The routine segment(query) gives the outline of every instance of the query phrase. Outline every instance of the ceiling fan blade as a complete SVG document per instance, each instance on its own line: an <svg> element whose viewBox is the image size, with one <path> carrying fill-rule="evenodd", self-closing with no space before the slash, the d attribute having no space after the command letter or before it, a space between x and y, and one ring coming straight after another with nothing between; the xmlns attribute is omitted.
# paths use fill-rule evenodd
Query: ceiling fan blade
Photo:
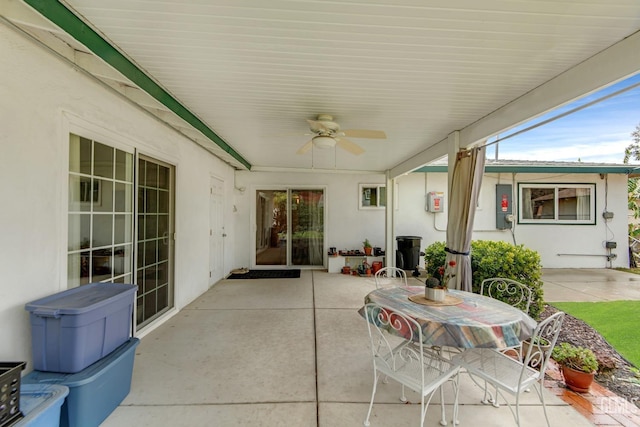
<svg viewBox="0 0 640 427"><path fill-rule="evenodd" d="M312 148L313 142L314 141L310 140L299 149L296 153L297 154L303 154L310 150Z"/></svg>
<svg viewBox="0 0 640 427"><path fill-rule="evenodd" d="M357 129L351 129L349 130L345 130L341 132L345 136L357 138L380 139L386 139L386 135L384 131L375 130Z"/></svg>
<svg viewBox="0 0 640 427"><path fill-rule="evenodd" d="M359 155L363 153L364 153L364 149L358 145L351 141L345 138L335 138L336 141L338 146L343 149L355 155Z"/></svg>
<svg viewBox="0 0 640 427"><path fill-rule="evenodd" d="M313 136L315 136L315 134L308 132L304 133L298 132L290 132L290 133L270 134L269 133L268 137L280 138L289 137Z"/></svg>

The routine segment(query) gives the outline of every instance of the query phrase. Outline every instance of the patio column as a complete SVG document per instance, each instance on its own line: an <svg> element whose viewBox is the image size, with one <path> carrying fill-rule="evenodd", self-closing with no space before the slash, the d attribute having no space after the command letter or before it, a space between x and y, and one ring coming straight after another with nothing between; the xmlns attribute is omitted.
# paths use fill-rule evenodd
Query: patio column
<svg viewBox="0 0 640 427"><path fill-rule="evenodd" d="M386 189L385 212L385 266L396 267L395 259L396 261L394 246L395 237L394 234L394 211L395 201L398 196L395 190L395 179L390 177L389 171L386 172Z"/></svg>

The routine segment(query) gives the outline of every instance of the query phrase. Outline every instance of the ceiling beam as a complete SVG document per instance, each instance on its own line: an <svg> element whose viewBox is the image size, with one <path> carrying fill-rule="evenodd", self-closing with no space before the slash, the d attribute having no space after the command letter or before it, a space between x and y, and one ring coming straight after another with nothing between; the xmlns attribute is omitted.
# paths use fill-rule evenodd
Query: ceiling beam
<svg viewBox="0 0 640 427"><path fill-rule="evenodd" d="M485 164L484 173L506 173L529 174L552 174L618 174L629 175L634 174L640 171L637 165L631 164L622 166L605 164L597 165L584 165L578 162L559 164L554 165L552 161L551 163L541 165L535 164ZM413 173L445 173L449 170L447 165L435 165L433 166L424 166L411 172Z"/></svg>
<svg viewBox="0 0 640 427"><path fill-rule="evenodd" d="M468 147L550 111L633 75L640 71L640 31L628 37L564 72L475 122L460 130L460 148ZM390 176L394 178L427 164L447 154L447 138L437 142L411 158L399 164L390 170Z"/></svg>
<svg viewBox="0 0 640 427"><path fill-rule="evenodd" d="M390 179L406 174L435 160L447 155L448 151L447 144L448 139L447 137L414 156L408 159L389 170L389 175Z"/></svg>

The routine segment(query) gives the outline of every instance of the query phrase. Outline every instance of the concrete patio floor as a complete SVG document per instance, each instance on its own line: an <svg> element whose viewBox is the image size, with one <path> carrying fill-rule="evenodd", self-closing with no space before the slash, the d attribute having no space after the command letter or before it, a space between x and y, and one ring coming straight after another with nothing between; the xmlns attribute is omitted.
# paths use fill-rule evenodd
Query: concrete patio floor
<svg viewBox="0 0 640 427"><path fill-rule="evenodd" d="M223 280L158 328L142 338L136 353L131 393L102 425L107 426L318 426L322 427L361 426L367 411L373 381L372 366L366 325L357 312L366 294L376 288L372 279L315 271L302 271L300 279ZM622 272L621 283L598 270L545 270L545 300L598 300L605 286L624 296L628 291L625 285L633 281L633 296L640 299L640 283ZM514 426L515 422L506 404L496 408L481 404L482 390L465 375L461 376L460 410L459 419L462 426ZM400 387L391 381L378 387L371 420L371 426L416 426L419 421L419 400L416 395L409 395L409 401L418 404L404 404L398 400ZM549 391L544 390L548 413L553 425L590 426L594 425L570 405ZM543 412L536 393L525 393L521 403L522 427L545 425ZM431 404L425 426L438 426L439 405ZM452 402L451 389L446 386L445 402ZM447 416L450 421L451 405L447 405Z"/></svg>

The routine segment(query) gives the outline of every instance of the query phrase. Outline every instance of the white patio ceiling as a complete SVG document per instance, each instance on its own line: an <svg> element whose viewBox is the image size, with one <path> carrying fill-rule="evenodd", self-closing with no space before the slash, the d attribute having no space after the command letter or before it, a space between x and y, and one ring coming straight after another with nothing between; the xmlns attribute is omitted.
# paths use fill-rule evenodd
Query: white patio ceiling
<svg viewBox="0 0 640 427"><path fill-rule="evenodd" d="M395 177L447 154L448 135L459 129L460 146L470 145L557 106L640 71L640 3L636 0L423 0L327 1L319 0L67 0L63 4L171 95L187 112L145 94L132 77L113 69L108 50L83 46L89 39L82 35L77 42L68 33L73 26L63 19L56 26L31 9L31 5L54 22L61 15L44 0L6 0L0 10L7 24L16 26L55 50L236 167L257 170L322 170L388 171ZM386 131L387 140L351 139L366 150L359 157L340 149L314 149L301 156L295 153L309 138L307 121L322 113L332 115L343 129L373 129ZM201 121L207 128L194 127L191 117Z"/></svg>

